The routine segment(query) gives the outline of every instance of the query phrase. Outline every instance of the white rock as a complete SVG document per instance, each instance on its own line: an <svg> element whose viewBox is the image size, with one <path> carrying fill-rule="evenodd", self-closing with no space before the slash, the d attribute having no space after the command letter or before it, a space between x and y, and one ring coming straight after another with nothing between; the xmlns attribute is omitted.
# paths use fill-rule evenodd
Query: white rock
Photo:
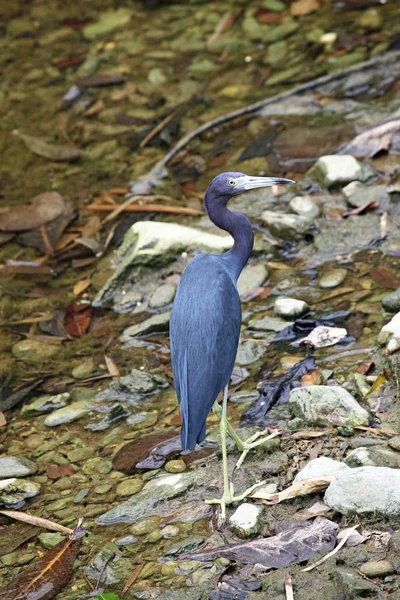
<svg viewBox="0 0 400 600"><path fill-rule="evenodd" d="M320 212L320 209L317 203L311 196L307 195L305 196L297 196L292 199L289 203L289 209L295 213L308 219L312 220L319 216Z"/></svg>
<svg viewBox="0 0 400 600"><path fill-rule="evenodd" d="M233 532L241 538L246 538L259 533L261 526L261 517L263 510L263 506L261 505L246 503L242 503L230 517L230 526Z"/></svg>
<svg viewBox="0 0 400 600"><path fill-rule="evenodd" d="M239 277L237 284L238 291L240 296L247 296L253 289L258 287L262 285L268 276L268 270L266 266L261 263L253 265L247 265L243 270Z"/></svg>
<svg viewBox="0 0 400 600"><path fill-rule="evenodd" d="M331 424L336 426L343 425L355 426L356 425L368 425L369 420L368 413L365 409L361 407L349 392L339 386L304 386L306 387L296 388L291 391L289 395L289 403L290 409L293 415L300 418L308 425L316 425L320 426Z"/></svg>
<svg viewBox="0 0 400 600"><path fill-rule="evenodd" d="M86 401L78 401L66 407L59 409L48 415L44 421L45 425L52 427L53 426L57 426L61 424L68 423L75 421L89 413L91 406L90 402Z"/></svg>
<svg viewBox="0 0 400 600"><path fill-rule="evenodd" d="M386 348L389 353L395 352L400 346L400 311L395 315L394 315L390 322L383 326L378 336L378 343L382 344L386 344Z"/></svg>
<svg viewBox="0 0 400 600"><path fill-rule="evenodd" d="M327 155L319 158L307 174L312 178L316 180L324 187L332 187L344 185L357 180L364 181L371 177L373 173L371 168L365 166L351 155Z"/></svg>
<svg viewBox="0 0 400 600"><path fill-rule="evenodd" d="M351 469L344 462L336 461L328 457L319 457L308 462L305 466L296 476L294 480L296 482L310 479L327 477L336 475L339 471Z"/></svg>
<svg viewBox="0 0 400 600"><path fill-rule="evenodd" d="M262 220L266 222L272 235L288 241L295 241L302 240L311 228L312 226L312 221L304 216L276 212L267 210L263 212L261 216Z"/></svg>
<svg viewBox="0 0 400 600"><path fill-rule="evenodd" d="M24 477L30 475L37 473L37 467L35 463L29 459L25 457L21 456L6 456L0 459L0 479L4 479Z"/></svg>
<svg viewBox="0 0 400 600"><path fill-rule="evenodd" d="M289 320L293 320L301 316L306 313L310 309L306 302L297 299L284 297L280 297L276 299L274 307L274 311L277 316Z"/></svg>
<svg viewBox="0 0 400 600"><path fill-rule="evenodd" d="M368 466L339 471L325 493L324 502L332 509L346 515L362 515L370 513L381 515L389 518L398 518L400 514L400 470L391 468Z"/></svg>

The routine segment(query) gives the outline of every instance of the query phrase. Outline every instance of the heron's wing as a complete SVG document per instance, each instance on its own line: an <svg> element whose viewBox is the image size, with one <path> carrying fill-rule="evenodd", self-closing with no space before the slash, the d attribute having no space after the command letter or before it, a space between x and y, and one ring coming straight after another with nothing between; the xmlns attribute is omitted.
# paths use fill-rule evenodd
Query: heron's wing
<svg viewBox="0 0 400 600"><path fill-rule="evenodd" d="M207 255L200 255L193 260L186 269L179 286L172 310L170 329L172 363L177 394L180 405L183 423L181 432L182 444L185 449L193 449L196 443L202 441L205 435L205 421L219 393L227 384L231 375L236 355L241 323L241 310L239 296L235 285L221 263L219 257Z"/></svg>

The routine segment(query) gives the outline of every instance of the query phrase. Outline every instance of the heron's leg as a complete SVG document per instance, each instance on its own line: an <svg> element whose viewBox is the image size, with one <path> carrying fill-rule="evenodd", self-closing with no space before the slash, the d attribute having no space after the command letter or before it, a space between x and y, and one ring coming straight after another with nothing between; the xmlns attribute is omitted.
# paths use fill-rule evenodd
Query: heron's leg
<svg viewBox="0 0 400 600"><path fill-rule="evenodd" d="M276 437L282 432L276 431L270 434L266 431L258 431L245 441L242 441L225 416L226 428L227 432L236 445L238 449L242 453L234 468L239 468L243 463L249 451L267 441ZM223 408L220 407L219 404L215 403L212 410L222 418L222 414ZM226 386L224 390L224 399L227 395L228 387Z"/></svg>
<svg viewBox="0 0 400 600"><path fill-rule="evenodd" d="M234 496L233 491L233 485L229 479L227 454L226 439L226 435L228 430L227 413L227 403L228 387L226 386L224 390L222 405L220 426L222 453L224 485L224 492L222 498L220 499L207 500L206 502L210 504L220 504L221 508L221 513L219 519L219 525L222 525L226 519L226 506L234 502L241 501L254 491L258 487L264 484L264 481L256 484L247 489L240 496ZM228 426L232 429L230 425Z"/></svg>

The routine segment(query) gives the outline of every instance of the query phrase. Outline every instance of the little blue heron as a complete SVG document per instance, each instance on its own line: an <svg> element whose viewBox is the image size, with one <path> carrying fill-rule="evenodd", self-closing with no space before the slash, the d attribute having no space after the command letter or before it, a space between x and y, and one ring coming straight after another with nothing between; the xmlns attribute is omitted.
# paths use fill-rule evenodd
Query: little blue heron
<svg viewBox="0 0 400 600"><path fill-rule="evenodd" d="M220 427L224 477L224 492L222 498L208 501L221 504L221 520L225 521L226 505L244 499L260 484L256 484L239 496L235 496L229 482L226 443L227 431L235 442L242 454L237 466L242 462L250 449L264 442L266 438L259 440L260 433L243 442L227 421L227 407L228 385L233 369L238 346L241 322L241 307L236 282L252 251L254 239L251 223L245 215L228 210L227 205L231 198L249 190L280 184L295 183L291 180L272 177L251 177L239 172L225 172L214 178L205 193L204 202L206 211L211 221L220 228L230 233L234 241L233 248L220 255L200 254L193 258L185 270L179 285L172 309L170 327L171 355L175 386L182 417L181 439L183 450L191 450L204 440L206 432L206 419L214 404L221 417ZM223 390L222 410L215 404L218 394Z"/></svg>

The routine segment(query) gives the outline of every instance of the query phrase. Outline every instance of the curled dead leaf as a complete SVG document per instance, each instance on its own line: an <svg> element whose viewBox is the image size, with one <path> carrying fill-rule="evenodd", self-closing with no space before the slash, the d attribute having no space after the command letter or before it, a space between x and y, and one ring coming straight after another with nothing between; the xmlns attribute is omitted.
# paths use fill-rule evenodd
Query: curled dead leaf
<svg viewBox="0 0 400 600"><path fill-rule="evenodd" d="M79 148L71 144L61 145L50 144L42 139L33 136L22 134L16 130L13 133L21 138L29 149L34 153L44 158L60 162L71 162L80 158L83 153Z"/></svg>
<svg viewBox="0 0 400 600"><path fill-rule="evenodd" d="M36 196L27 204L17 206L12 208L6 212L0 214L0 231L15 232L33 229L51 221L63 213L65 208L63 196L56 192L46 192Z"/></svg>
<svg viewBox="0 0 400 600"><path fill-rule="evenodd" d="M300 496L319 492L325 490L330 484L333 478L333 477L328 476L314 479L310 479L296 482L281 492L273 494L266 494L260 490L255 490L251 496L253 498L261 499L266 504L277 504L285 500Z"/></svg>

